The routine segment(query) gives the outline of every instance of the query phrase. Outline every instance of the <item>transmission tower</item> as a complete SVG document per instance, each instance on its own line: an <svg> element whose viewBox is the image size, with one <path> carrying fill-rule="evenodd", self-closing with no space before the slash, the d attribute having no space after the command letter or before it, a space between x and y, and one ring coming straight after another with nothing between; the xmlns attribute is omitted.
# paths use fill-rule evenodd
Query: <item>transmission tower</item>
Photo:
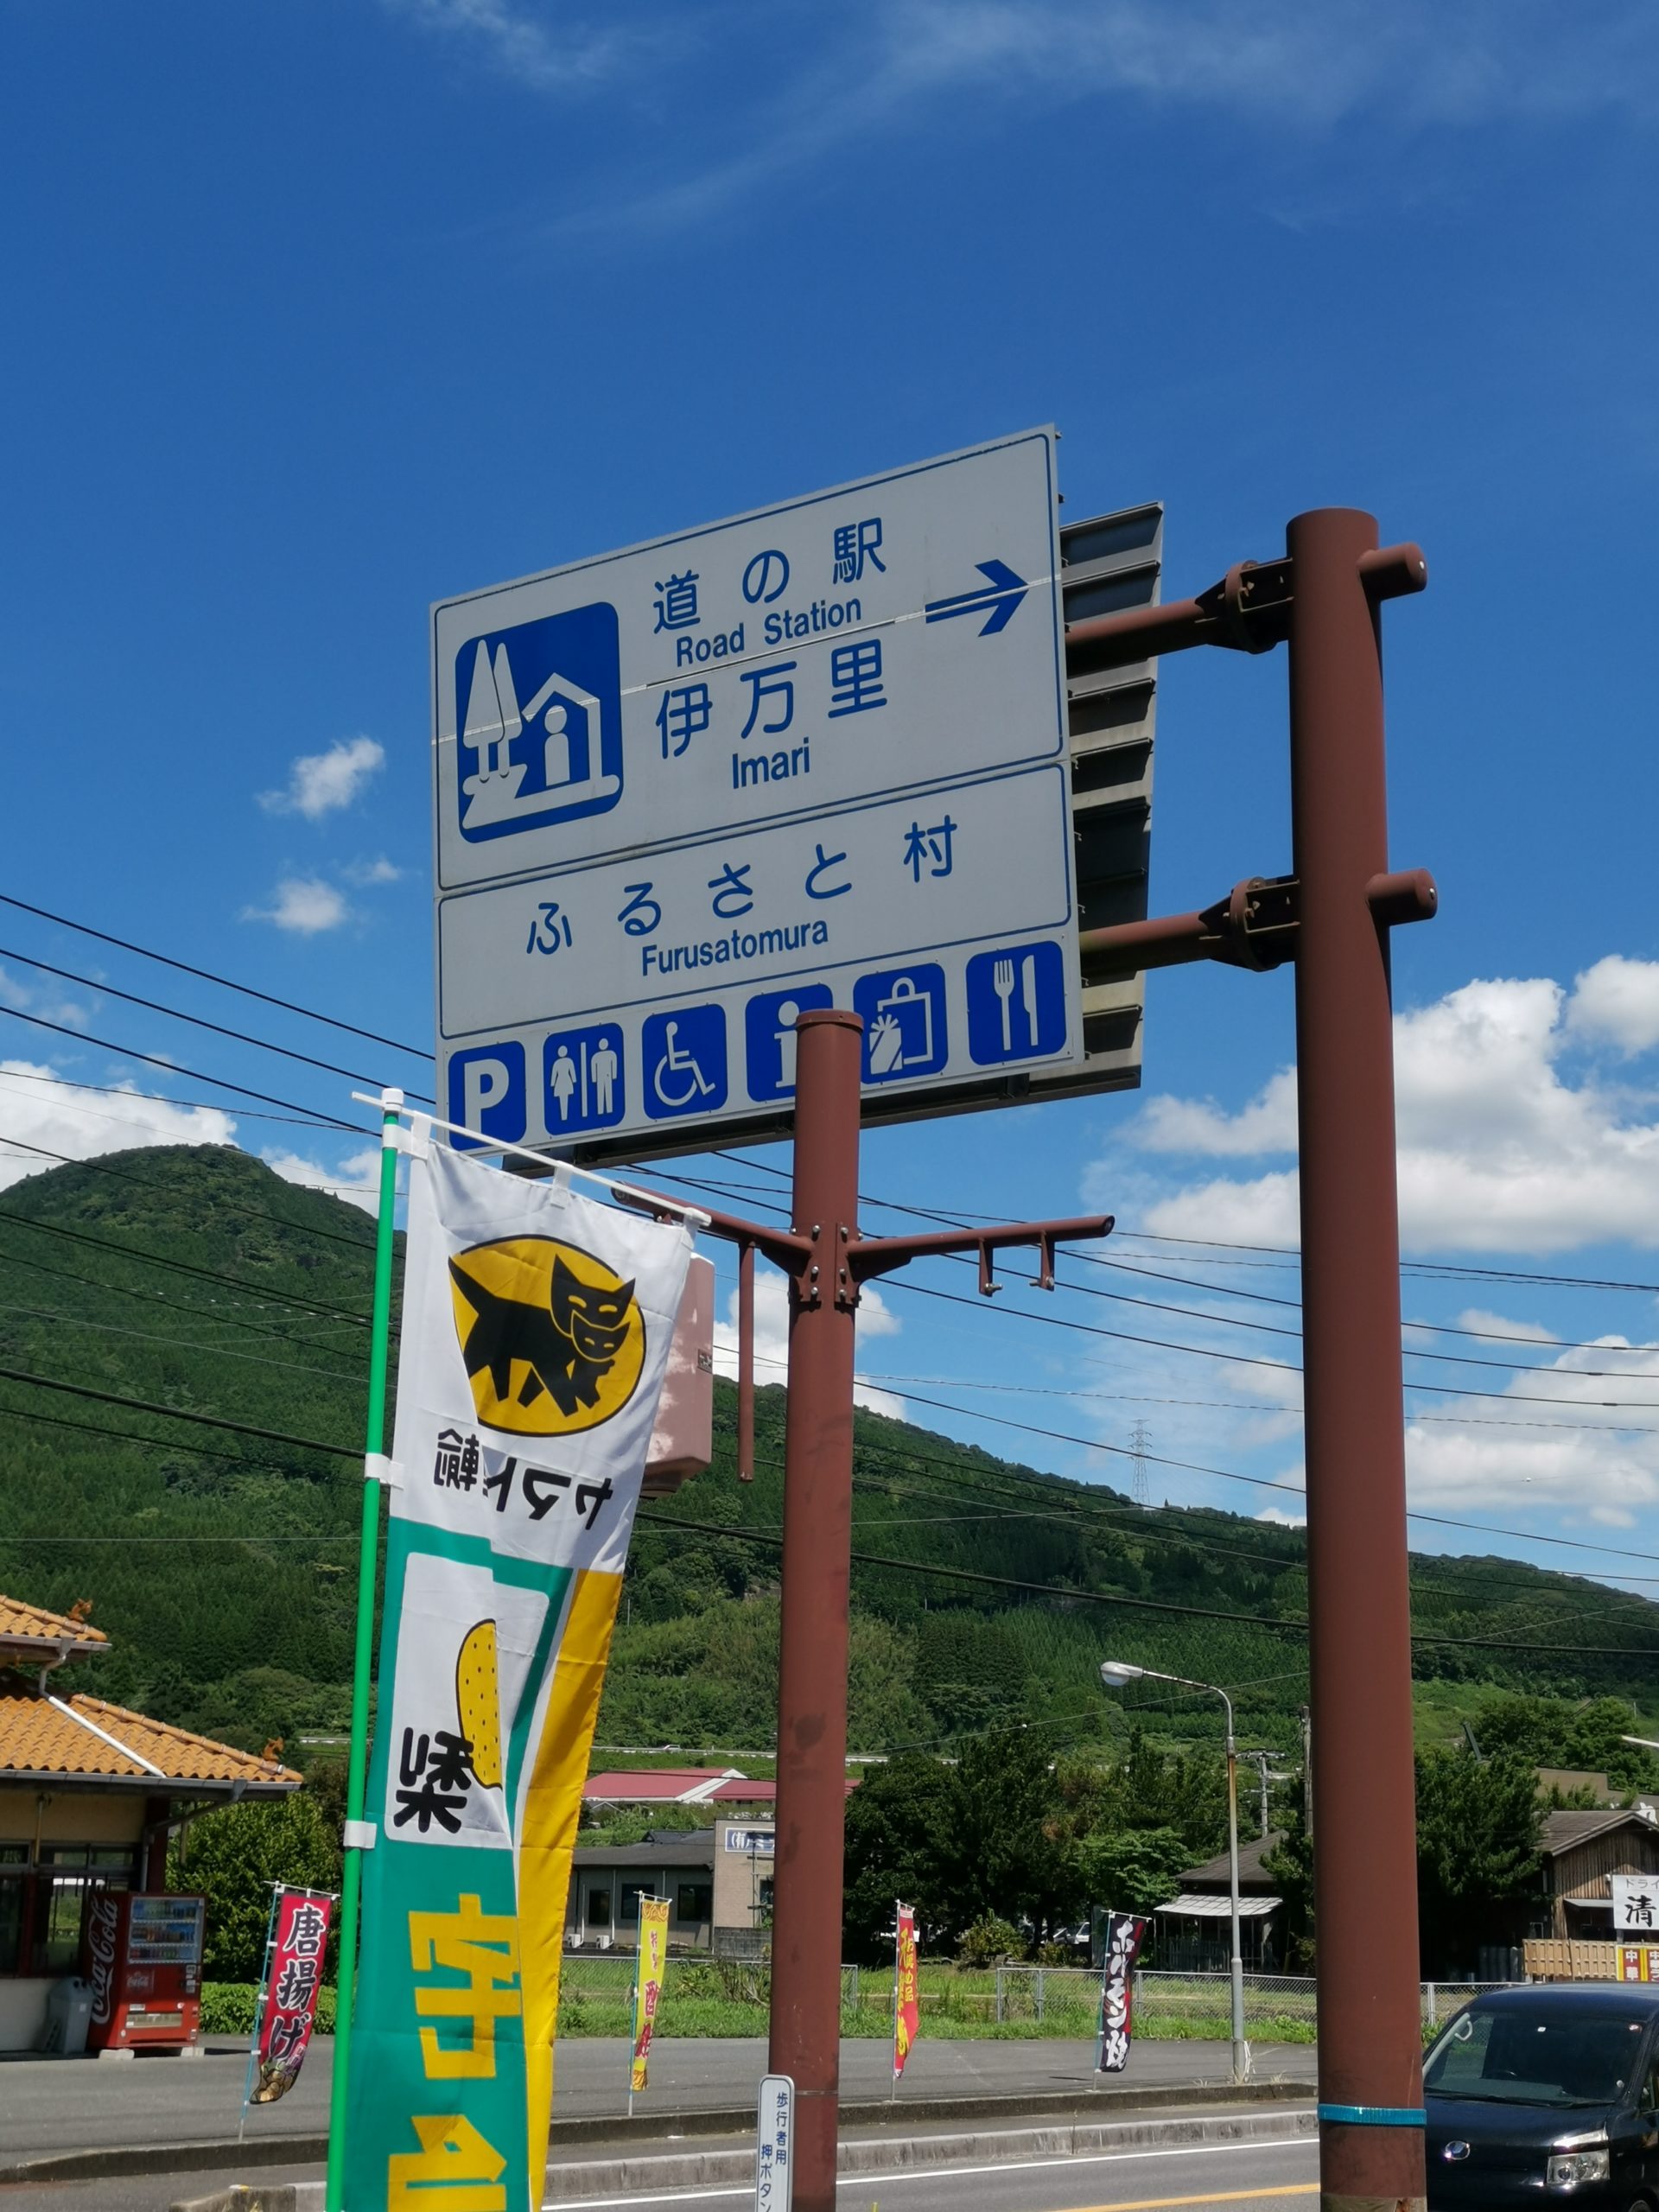
<svg viewBox="0 0 1659 2212"><path fill-rule="evenodd" d="M1150 1506L1150 1478L1146 1456L1152 1440L1150 1429L1145 1420L1138 1420L1132 1432L1130 1441L1133 1456L1133 1498L1137 1506L1147 1507Z"/></svg>

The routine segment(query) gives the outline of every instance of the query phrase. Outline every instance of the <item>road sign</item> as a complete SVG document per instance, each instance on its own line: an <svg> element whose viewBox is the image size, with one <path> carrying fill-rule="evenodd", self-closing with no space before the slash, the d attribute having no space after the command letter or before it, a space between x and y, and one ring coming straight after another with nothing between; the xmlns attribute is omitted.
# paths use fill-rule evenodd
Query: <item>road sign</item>
<svg viewBox="0 0 1659 2212"><path fill-rule="evenodd" d="M868 1118L895 1118L1007 1098L1011 1083L1074 1065L1084 1046L1052 432L1038 430L440 605L434 609L436 928L444 1109L491 1136L598 1160L683 1150L785 1124L793 1102L794 1019L831 1002L863 1012Z"/></svg>
<svg viewBox="0 0 1659 2212"><path fill-rule="evenodd" d="M795 2082L790 2075L767 2075L761 2081L758 2105L755 2212L789 2212L792 2202Z"/></svg>

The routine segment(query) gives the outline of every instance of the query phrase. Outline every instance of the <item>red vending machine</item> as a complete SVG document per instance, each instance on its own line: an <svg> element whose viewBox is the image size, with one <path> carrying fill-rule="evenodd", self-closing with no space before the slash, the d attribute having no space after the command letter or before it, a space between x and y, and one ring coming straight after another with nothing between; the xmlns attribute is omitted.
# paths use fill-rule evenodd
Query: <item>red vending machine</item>
<svg viewBox="0 0 1659 2212"><path fill-rule="evenodd" d="M88 1906L84 1943L86 1976L92 1986L92 2000L88 2046L93 2051L194 2048L198 2043L205 1901L199 1896L150 1895L102 1890L92 1892Z"/></svg>

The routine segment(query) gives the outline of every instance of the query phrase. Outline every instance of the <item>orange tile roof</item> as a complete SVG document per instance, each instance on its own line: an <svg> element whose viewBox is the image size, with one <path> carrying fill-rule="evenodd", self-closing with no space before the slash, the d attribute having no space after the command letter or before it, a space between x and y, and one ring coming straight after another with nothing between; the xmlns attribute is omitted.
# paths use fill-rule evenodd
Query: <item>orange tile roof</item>
<svg viewBox="0 0 1659 2212"><path fill-rule="evenodd" d="M145 1783L158 1790L171 1784L245 1783L253 1795L297 1789L303 1777L274 1760L264 1759L84 1694L60 1696L48 1679L45 1695L22 1675L0 1669L0 1782L21 1775Z"/></svg>
<svg viewBox="0 0 1659 2212"><path fill-rule="evenodd" d="M0 1644L41 1643L60 1646L68 1643L95 1649L107 1647L109 1637L87 1622L29 1605L0 1593Z"/></svg>

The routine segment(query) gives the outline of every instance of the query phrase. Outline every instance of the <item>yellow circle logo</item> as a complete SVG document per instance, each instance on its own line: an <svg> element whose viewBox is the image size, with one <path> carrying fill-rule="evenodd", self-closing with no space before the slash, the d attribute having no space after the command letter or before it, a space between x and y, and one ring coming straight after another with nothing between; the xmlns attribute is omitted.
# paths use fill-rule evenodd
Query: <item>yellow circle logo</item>
<svg viewBox="0 0 1659 2212"><path fill-rule="evenodd" d="M581 1249L549 1238L520 1236L470 1248L448 1263L457 1332L479 1421L497 1430L524 1435L566 1435L601 1426L626 1406L638 1384L645 1357L645 1324L629 1281Z"/></svg>

